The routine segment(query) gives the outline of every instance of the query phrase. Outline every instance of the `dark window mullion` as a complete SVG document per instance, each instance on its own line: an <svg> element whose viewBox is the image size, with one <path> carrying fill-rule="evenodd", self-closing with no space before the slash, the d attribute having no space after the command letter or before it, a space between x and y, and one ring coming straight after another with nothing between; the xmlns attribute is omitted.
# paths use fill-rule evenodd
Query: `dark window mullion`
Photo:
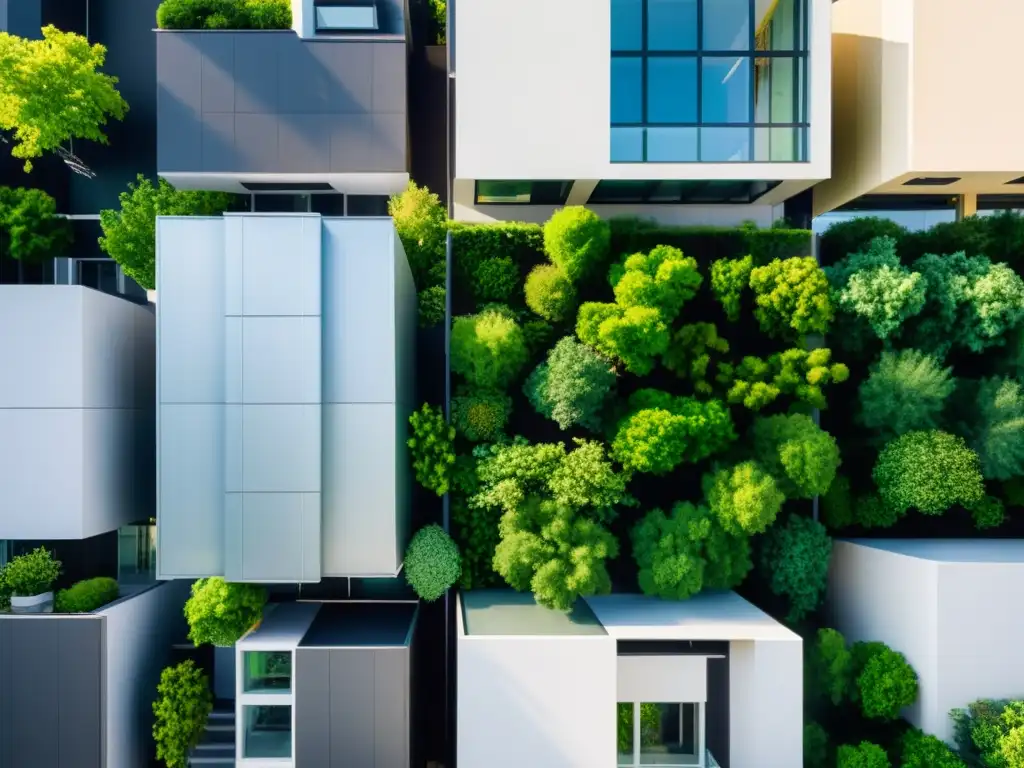
<svg viewBox="0 0 1024 768"><path fill-rule="evenodd" d="M756 158L756 130L753 125L756 115L757 71L756 67L757 55L757 21L755 0L749 0L749 10L750 48L753 52L750 59L751 68L748 72L748 80L750 91L748 95L748 101L750 112L749 118L751 122L751 126L749 130L749 162L754 162Z"/></svg>
<svg viewBox="0 0 1024 768"><path fill-rule="evenodd" d="M649 80L648 73L648 21L649 17L648 6L648 0L641 0L641 78L642 100L641 122L642 126L642 162L648 162L648 131L646 126L648 122L648 102L649 98L648 87Z"/></svg>
<svg viewBox="0 0 1024 768"><path fill-rule="evenodd" d="M702 162L702 131L701 127L703 115L703 57L702 53L703 47L703 31L704 0L697 0L697 65L696 69L697 79L696 87L697 111L697 131L696 156L697 162Z"/></svg>

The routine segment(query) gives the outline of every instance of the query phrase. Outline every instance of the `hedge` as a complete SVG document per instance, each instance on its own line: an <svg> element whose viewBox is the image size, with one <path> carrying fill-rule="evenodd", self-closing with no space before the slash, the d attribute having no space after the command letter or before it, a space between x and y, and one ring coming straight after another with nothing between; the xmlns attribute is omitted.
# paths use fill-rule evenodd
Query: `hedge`
<svg viewBox="0 0 1024 768"><path fill-rule="evenodd" d="M115 579L107 577L98 577L77 582L72 587L59 591L55 599L55 611L59 613L83 613L95 610L115 600L119 595L119 586Z"/></svg>

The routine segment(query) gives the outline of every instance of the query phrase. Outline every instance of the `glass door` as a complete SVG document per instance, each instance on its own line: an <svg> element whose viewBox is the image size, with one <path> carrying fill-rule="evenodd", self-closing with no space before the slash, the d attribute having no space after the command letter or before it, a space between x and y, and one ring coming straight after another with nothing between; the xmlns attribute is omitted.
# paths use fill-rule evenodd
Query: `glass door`
<svg viewBox="0 0 1024 768"><path fill-rule="evenodd" d="M706 768L703 726L703 704L695 702L673 703L623 702L617 704L617 765L621 768L652 768L664 766L684 766Z"/></svg>

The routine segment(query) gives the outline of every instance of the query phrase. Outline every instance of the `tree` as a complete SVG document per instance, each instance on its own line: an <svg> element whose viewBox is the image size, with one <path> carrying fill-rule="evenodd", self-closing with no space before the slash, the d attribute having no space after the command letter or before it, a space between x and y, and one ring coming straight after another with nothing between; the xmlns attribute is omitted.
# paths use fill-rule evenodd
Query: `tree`
<svg viewBox="0 0 1024 768"><path fill-rule="evenodd" d="M70 219L56 214L56 201L43 190L35 189L0 187L0 254L5 253L12 258L28 262L63 256L73 239Z"/></svg>
<svg viewBox="0 0 1024 768"><path fill-rule="evenodd" d="M25 160L24 171L32 170L31 159L58 148L73 139L84 139L107 144L107 137L103 130L109 118L123 119L129 107L116 89L117 78L98 71L105 62L106 48L99 44L90 44L86 38L74 33L62 32L50 24L42 28L42 39L28 39L0 32L0 130L13 131L14 144L11 155Z"/></svg>
<svg viewBox="0 0 1024 768"><path fill-rule="evenodd" d="M842 634L831 628L823 628L818 630L813 646L809 649L808 656L806 685L811 701L826 701L837 707L850 698L854 682L853 677L853 657Z"/></svg>
<svg viewBox="0 0 1024 768"><path fill-rule="evenodd" d="M717 382L729 388L725 399L731 404L741 404L755 412L774 402L782 394L793 396L813 407L823 409L828 407L823 388L827 385L845 382L849 376L849 369L844 363L831 363L831 350L827 348L808 349L792 348L783 352L773 354L766 359L746 355L738 365L719 363Z"/></svg>
<svg viewBox="0 0 1024 768"><path fill-rule="evenodd" d="M261 620L267 599L267 593L264 587L255 584L228 582L221 577L200 578L191 586L191 596L185 604L184 613L190 628L188 637L196 646L206 643L224 647L232 646Z"/></svg>
<svg viewBox="0 0 1024 768"><path fill-rule="evenodd" d="M554 213L544 226L544 249L552 263L561 268L571 281L575 282L596 273L607 262L610 246L610 225L593 212L581 206L567 206Z"/></svg>
<svg viewBox="0 0 1024 768"><path fill-rule="evenodd" d="M407 441L407 445L410 449L413 467L417 481L425 488L441 496L448 492L451 469L455 462L453 443L456 432L455 428L447 424L440 407L424 403L419 411L413 412L409 418L412 435Z"/></svg>
<svg viewBox="0 0 1024 768"><path fill-rule="evenodd" d="M649 374L653 368L657 359L667 351L670 336L668 327L659 311L651 307L636 306L625 308L613 303L587 302L580 307L577 318L576 332L580 340L607 356L622 362L627 371L642 376Z"/></svg>
<svg viewBox="0 0 1024 768"><path fill-rule="evenodd" d="M159 179L156 188L148 178L139 173L135 183L119 195L120 211L104 210L100 212L100 222L104 235L99 240L100 247L120 265L125 274L146 289L155 289L156 219L158 215L184 216L189 215L217 216L232 205L234 197L225 193L174 189L165 179Z"/></svg>
<svg viewBox="0 0 1024 768"><path fill-rule="evenodd" d="M978 455L983 476L987 479L1003 481L1024 475L1024 392L1019 382L1012 379L997 377L980 380L975 388L969 388L965 414L958 430L966 437L969 445Z"/></svg>
<svg viewBox="0 0 1024 768"><path fill-rule="evenodd" d="M775 478L780 490L789 498L810 498L827 492L841 463L837 444L834 438L815 424L811 418L804 414L778 415L755 419L752 429L752 440L755 456L764 468Z"/></svg>
<svg viewBox="0 0 1024 768"><path fill-rule="evenodd" d="M628 506L635 503L627 492L628 474L616 472L606 455L604 443L592 440L574 439L576 448L567 453L547 479L547 489L555 499L576 508L590 508L597 519L612 519L618 505Z"/></svg>
<svg viewBox="0 0 1024 768"><path fill-rule="evenodd" d="M873 240L882 237L891 237L901 246L909 232L905 227L887 218L868 216L863 216L832 224L821 236L820 245L820 255L823 262L833 264L851 255L864 252Z"/></svg>
<svg viewBox="0 0 1024 768"><path fill-rule="evenodd" d="M754 462L748 461L731 467L722 469L704 478L704 488L709 507L725 530L736 535L750 535L762 533L773 523L785 499L784 495L779 491L773 478Z"/></svg>
<svg viewBox="0 0 1024 768"><path fill-rule="evenodd" d="M962 438L937 430L909 432L888 443L880 453L873 471L873 476L883 502L900 513L914 507L924 514L940 515L952 506L959 505L969 508L984 497L985 491L977 454L968 447Z"/></svg>
<svg viewBox="0 0 1024 768"><path fill-rule="evenodd" d="M545 264L534 267L527 277L524 289L526 305L535 313L550 322L561 322L569 318L575 308L577 297L576 290L572 282L561 268L551 264Z"/></svg>
<svg viewBox="0 0 1024 768"><path fill-rule="evenodd" d="M451 332L450 350L452 371L459 374L472 386L487 389L502 389L512 382L519 374L528 357L522 330L515 320L497 309L486 309L478 314L456 317Z"/></svg>
<svg viewBox="0 0 1024 768"><path fill-rule="evenodd" d="M984 497L970 508L975 527L979 530L984 530L998 527L1005 521L1005 508L1002 500L994 496L989 495Z"/></svg>
<svg viewBox="0 0 1024 768"><path fill-rule="evenodd" d="M873 431L884 442L911 431L935 428L938 424L947 399L955 388L951 368L941 368L937 359L913 349L906 349L898 352L884 351L878 361L871 367L869 376L859 387L860 408L857 419L864 427Z"/></svg>
<svg viewBox="0 0 1024 768"><path fill-rule="evenodd" d="M724 449L736 438L730 413L721 402L714 400L704 402L651 389L640 389L630 396L627 415L618 423L612 445L613 454L627 469L655 474L666 474L683 461L696 462Z"/></svg>
<svg viewBox="0 0 1024 768"><path fill-rule="evenodd" d="M840 746L837 753L836 768L890 768L891 764L885 751L874 743L863 741L858 746L846 745Z"/></svg>
<svg viewBox="0 0 1024 768"><path fill-rule="evenodd" d="M782 525L777 524L768 529L763 542L760 561L761 570L773 594L786 598L790 605L786 620L792 623L800 621L808 614L817 609L824 597L827 584L828 570L832 547L832 541L823 525L813 519L792 513Z"/></svg>
<svg viewBox="0 0 1024 768"><path fill-rule="evenodd" d="M445 242L447 231L447 216L446 211L437 194L410 181L405 190L389 199L388 210L403 246L417 288L421 291L444 282Z"/></svg>
<svg viewBox="0 0 1024 768"><path fill-rule="evenodd" d="M446 314L446 287L442 286L432 286L421 290L418 294L418 323L421 328L430 328L444 322Z"/></svg>
<svg viewBox="0 0 1024 768"><path fill-rule="evenodd" d="M803 739L804 768L828 768L829 741L827 733L820 724L813 722L804 724Z"/></svg>
<svg viewBox="0 0 1024 768"><path fill-rule="evenodd" d="M528 378L523 387L524 394L538 412L556 422L561 429L565 430L577 425L596 431L601 430L603 416L613 393L617 377L609 361L587 346L570 337L564 337L549 351L546 361L541 363Z"/></svg>
<svg viewBox="0 0 1024 768"><path fill-rule="evenodd" d="M675 503L668 517L661 509L650 510L632 529L633 555L639 569L638 578L641 591L668 599L686 599L706 588L728 589L737 586L751 570L749 539L744 536L733 536L726 531L706 506L696 506L689 502Z"/></svg>
<svg viewBox="0 0 1024 768"><path fill-rule="evenodd" d="M941 740L916 728L911 728L904 734L901 744L900 768L966 768L966 764Z"/></svg>
<svg viewBox="0 0 1024 768"><path fill-rule="evenodd" d="M647 254L639 253L628 256L610 269L609 277L617 303L621 307L652 307L659 311L666 323L670 323L676 318L684 304L695 296L703 280L694 258L684 256L680 249L669 246L657 246Z"/></svg>
<svg viewBox="0 0 1024 768"><path fill-rule="evenodd" d="M861 711L865 717L889 721L898 719L903 708L916 702L918 691L918 681L916 673L902 654L879 643L866 644L856 644L853 654L856 664L858 647L868 649L863 666L859 666L856 683Z"/></svg>
<svg viewBox="0 0 1024 768"><path fill-rule="evenodd" d="M434 523L422 528L414 535L407 548L404 560L403 570L407 581L419 597L426 602L432 602L443 596L451 586L457 582L461 574L461 560L458 546L442 528Z"/></svg>
<svg viewBox="0 0 1024 768"><path fill-rule="evenodd" d="M736 323L740 318L742 297L743 293L749 286L750 275L753 269L753 259L750 255L737 259L720 259L712 263L711 270L711 290L721 304L728 320Z"/></svg>
<svg viewBox="0 0 1024 768"><path fill-rule="evenodd" d="M728 341L720 337L714 324L706 323L685 324L674 334L662 360L664 366L682 378L690 379L696 392L703 395L710 395L714 389L708 381L712 357L727 353L730 348Z"/></svg>
<svg viewBox="0 0 1024 768"><path fill-rule="evenodd" d="M615 536L597 522L580 513L570 505L553 500L530 497L515 509L504 513L499 524L500 541L495 550L494 569L517 591L532 591L539 605L569 613L578 597L611 592L611 581L604 562L618 555L618 542Z"/></svg>
<svg viewBox="0 0 1024 768"><path fill-rule="evenodd" d="M753 269L750 276L750 286L754 293L756 307L754 313L763 331L770 336L784 338L801 337L810 333L825 333L833 317L833 312L827 278L813 257L795 257L783 260L775 259L767 265Z"/></svg>
<svg viewBox="0 0 1024 768"><path fill-rule="evenodd" d="M472 442L492 441L498 438L503 432L512 408L512 399L504 394L485 391L468 391L451 399L451 421L457 432Z"/></svg>
<svg viewBox="0 0 1024 768"><path fill-rule="evenodd" d="M157 698L152 706L155 717L153 736L156 743L156 756L169 768L187 768L189 761L189 753L199 742L213 707L213 696L210 690L208 677L195 665L193 660L189 659L163 670L157 688Z"/></svg>

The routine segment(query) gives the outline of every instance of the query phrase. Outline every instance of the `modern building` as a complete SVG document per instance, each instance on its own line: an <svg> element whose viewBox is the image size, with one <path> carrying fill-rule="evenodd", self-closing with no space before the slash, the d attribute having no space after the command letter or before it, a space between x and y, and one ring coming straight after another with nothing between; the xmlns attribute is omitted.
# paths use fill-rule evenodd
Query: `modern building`
<svg viewBox="0 0 1024 768"><path fill-rule="evenodd" d="M453 212L456 219L484 221L494 219L543 221L561 204L586 204L602 215L641 214L665 221L733 224L750 219L765 227L783 215L782 203L829 176L831 165L831 0L599 0L568 0L564 2L481 0L455 3L449 33L455 91Z"/></svg>
<svg viewBox="0 0 1024 768"><path fill-rule="evenodd" d="M457 758L459 766L633 768L644 765L749 768L792 768L803 764L802 639L732 592L706 592L686 601L668 601L640 595L619 594L581 599L569 616L537 606L531 595L502 590L465 591L457 602Z"/></svg>
<svg viewBox="0 0 1024 768"><path fill-rule="evenodd" d="M1019 662L1019 640L1024 634L1024 619L1017 610L1006 610L1024 586L1024 540L921 539L917 540L862 539L835 541L829 578L828 610L833 625L851 641L879 641L904 654L919 677L919 700L903 713L910 723L953 744L953 727L949 712L982 698L1019 699L1024 693L1024 671Z"/></svg>

